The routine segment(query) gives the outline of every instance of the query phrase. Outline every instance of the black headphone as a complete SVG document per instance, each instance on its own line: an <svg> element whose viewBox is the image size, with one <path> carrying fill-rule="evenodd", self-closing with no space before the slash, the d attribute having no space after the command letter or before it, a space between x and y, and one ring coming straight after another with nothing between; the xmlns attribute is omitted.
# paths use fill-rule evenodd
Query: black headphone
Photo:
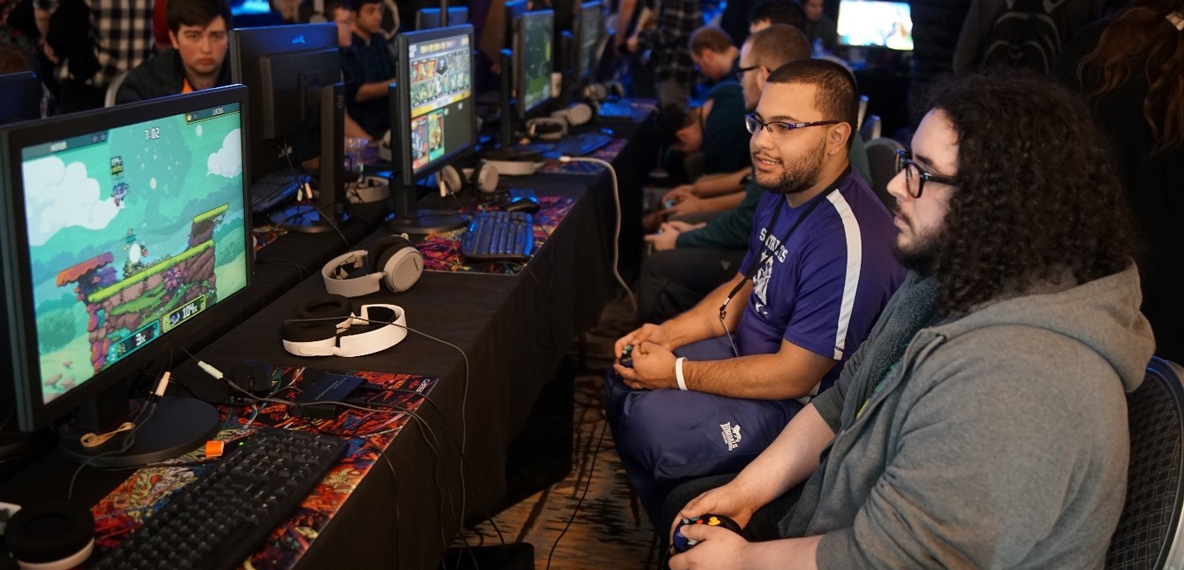
<svg viewBox="0 0 1184 570"><path fill-rule="evenodd" d="M40 570L65 570L77 567L89 557L93 549L95 523L90 510L69 502L59 501L30 507L18 508L5 525L3 534L10 553L17 561L22 569L36 568Z"/></svg>

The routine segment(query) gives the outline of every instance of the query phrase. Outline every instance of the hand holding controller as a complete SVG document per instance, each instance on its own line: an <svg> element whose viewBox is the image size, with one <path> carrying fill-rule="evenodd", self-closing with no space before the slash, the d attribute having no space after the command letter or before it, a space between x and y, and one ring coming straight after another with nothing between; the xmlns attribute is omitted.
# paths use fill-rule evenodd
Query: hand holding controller
<svg viewBox="0 0 1184 570"><path fill-rule="evenodd" d="M632 368L633 366L632 352L635 346L632 345L627 345L624 349L623 353L620 360L621 365L628 368Z"/></svg>
<svg viewBox="0 0 1184 570"><path fill-rule="evenodd" d="M673 535L672 548L678 553L684 553L700 541L686 538L681 532L682 525L696 525L719 526L727 529L737 534L741 534L741 527L730 518L722 515L708 514L690 519L682 518L682 523L675 531Z"/></svg>

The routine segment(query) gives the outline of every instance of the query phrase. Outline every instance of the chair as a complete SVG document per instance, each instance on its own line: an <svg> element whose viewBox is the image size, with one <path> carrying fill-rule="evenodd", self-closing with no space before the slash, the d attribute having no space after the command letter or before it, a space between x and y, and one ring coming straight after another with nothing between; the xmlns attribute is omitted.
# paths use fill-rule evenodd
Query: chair
<svg viewBox="0 0 1184 570"><path fill-rule="evenodd" d="M861 95L859 102L857 122L858 125L863 125L865 119L867 115L867 112L870 101L869 97L866 95Z"/></svg>
<svg viewBox="0 0 1184 570"><path fill-rule="evenodd" d="M894 207L895 199L887 192L887 184L896 174L896 150L904 148L902 144L891 138L876 138L865 145L871 176L870 184L875 193L891 212Z"/></svg>
<svg viewBox="0 0 1184 570"><path fill-rule="evenodd" d="M861 125L859 134L863 139L865 143L867 143L880 138L882 130L882 122L879 115L871 114L866 119Z"/></svg>
<svg viewBox="0 0 1184 570"><path fill-rule="evenodd" d="M115 76L110 82L105 95L104 103L104 107L113 107L116 103L116 96L119 89L129 73L128 71L124 71Z"/></svg>
<svg viewBox="0 0 1184 570"><path fill-rule="evenodd" d="M1116 530L1111 540L1105 563L1106 570L1157 570L1165 568L1179 568L1184 561L1184 548L1180 543L1179 524L1184 493L1184 389L1180 381L1184 370L1170 362L1154 357L1149 364L1143 384L1127 397L1129 429L1131 445L1126 501Z"/></svg>

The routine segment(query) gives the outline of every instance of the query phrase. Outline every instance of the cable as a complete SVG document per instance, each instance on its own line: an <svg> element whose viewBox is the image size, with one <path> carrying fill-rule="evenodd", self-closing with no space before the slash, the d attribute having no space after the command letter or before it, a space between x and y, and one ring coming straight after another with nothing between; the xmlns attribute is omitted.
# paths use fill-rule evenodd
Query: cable
<svg viewBox="0 0 1184 570"><path fill-rule="evenodd" d="M603 425L598 439L596 451L593 455L592 463L589 468L587 480L583 491L571 515L564 528L556 539L549 553L547 561L546 570L550 569L553 555L559 543L570 527L577 515L583 503L590 488L594 473L595 466L601 450L605 434L608 428L607 420Z"/></svg>
<svg viewBox="0 0 1184 570"><path fill-rule="evenodd" d="M620 235L622 220L621 202L616 170L610 162L598 158L563 156L558 160L562 163L573 162L585 162L598 164L607 168L610 173L613 186L613 194L616 218L615 217L614 238L612 252L612 273L617 282L624 290L634 313L637 313L637 302L630 288L625 282L618 269L620 240Z"/></svg>
<svg viewBox="0 0 1184 570"><path fill-rule="evenodd" d="M308 190L307 202L313 209L319 213L321 217L339 236L348 248L350 243L338 226L312 199L311 194L311 186L306 182L302 182L303 178L298 173L292 161L290 152L285 154L286 159L294 182L302 187L298 194L303 194L304 190ZM289 218L288 221L295 218Z"/></svg>

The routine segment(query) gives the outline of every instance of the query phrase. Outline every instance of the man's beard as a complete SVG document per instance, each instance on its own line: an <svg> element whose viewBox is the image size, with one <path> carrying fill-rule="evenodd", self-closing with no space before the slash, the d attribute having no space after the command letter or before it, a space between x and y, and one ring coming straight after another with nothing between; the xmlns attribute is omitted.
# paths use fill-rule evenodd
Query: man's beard
<svg viewBox="0 0 1184 570"><path fill-rule="evenodd" d="M894 255L903 267L908 270L913 271L925 276L932 275L938 255L937 245L942 238L940 232L935 232L928 235L916 237L913 243L906 248L902 248L899 239L893 240L892 247Z"/></svg>
<svg viewBox="0 0 1184 570"><path fill-rule="evenodd" d="M780 180L771 186L761 185L762 189L777 194L794 194L808 190L817 184L822 169L825 156L825 139L818 146L782 173Z"/></svg>

